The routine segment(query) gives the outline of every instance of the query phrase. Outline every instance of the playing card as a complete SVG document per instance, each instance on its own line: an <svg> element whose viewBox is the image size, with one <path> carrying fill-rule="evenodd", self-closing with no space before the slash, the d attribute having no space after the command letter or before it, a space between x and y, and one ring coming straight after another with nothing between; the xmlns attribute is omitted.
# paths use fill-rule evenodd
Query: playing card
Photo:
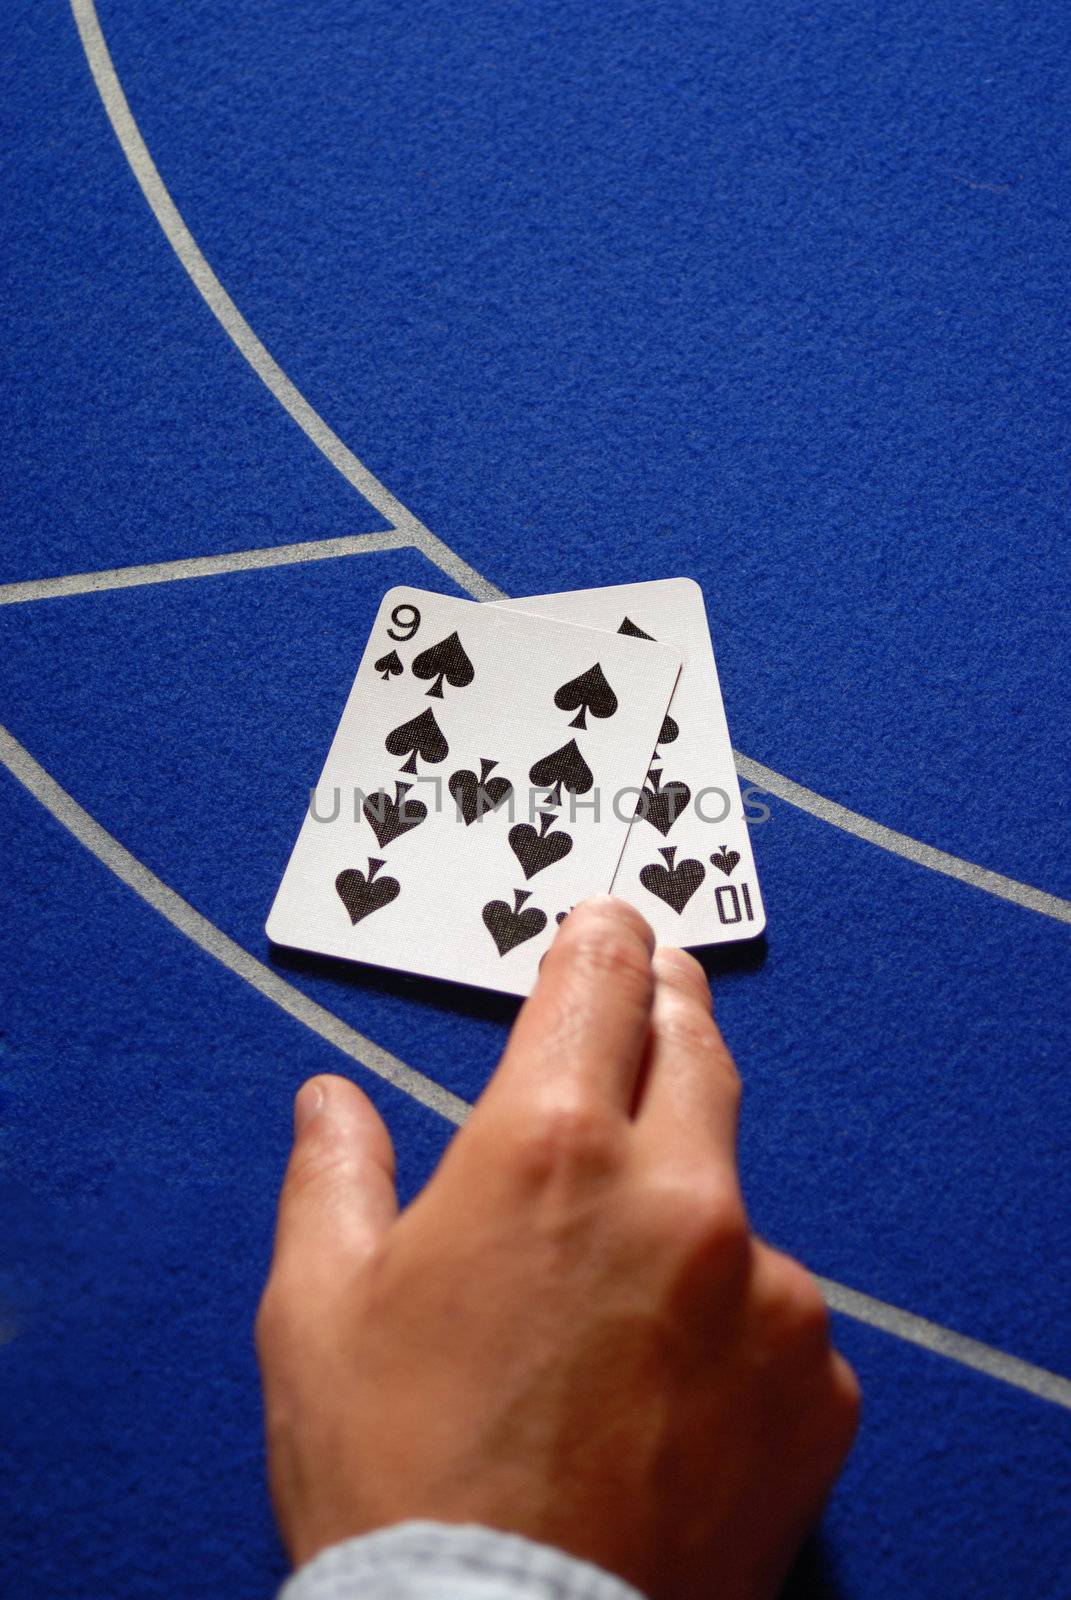
<svg viewBox="0 0 1071 1600"><path fill-rule="evenodd" d="M384 597L316 790L270 913L266 930L273 941L292 947L519 994L528 993L558 917L585 896L609 890L680 668L678 649L521 612L515 613L414 589L394 588Z"/></svg>
<svg viewBox="0 0 1071 1600"><path fill-rule="evenodd" d="M659 737L642 800L614 878L612 892L641 909L661 943L691 947L749 938L763 931L766 921L738 782L701 589L692 579L674 579L523 598L495 604L495 608L526 612L615 631L621 635L668 642L681 651L684 663Z"/></svg>

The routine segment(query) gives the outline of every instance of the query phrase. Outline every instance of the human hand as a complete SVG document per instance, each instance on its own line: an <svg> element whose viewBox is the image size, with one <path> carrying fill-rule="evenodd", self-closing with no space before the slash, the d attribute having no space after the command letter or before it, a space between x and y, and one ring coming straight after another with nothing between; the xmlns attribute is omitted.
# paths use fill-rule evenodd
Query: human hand
<svg viewBox="0 0 1071 1600"><path fill-rule="evenodd" d="M597 1563L656 1599L758 1600L774 1595L846 1455L856 1428L859 1394L853 1372L832 1348L820 1290L803 1268L750 1234L734 1158L740 1080L711 1015L709 987L700 965L682 951L656 950L644 920L624 903L603 898L580 905L563 923L491 1082L420 1197L398 1215L389 1135L370 1102L348 1080L325 1076L305 1083L295 1103L296 1138L281 1196L275 1254L257 1321L273 1499L284 1539L296 1564L342 1538L413 1518L478 1523L526 1535Z"/></svg>

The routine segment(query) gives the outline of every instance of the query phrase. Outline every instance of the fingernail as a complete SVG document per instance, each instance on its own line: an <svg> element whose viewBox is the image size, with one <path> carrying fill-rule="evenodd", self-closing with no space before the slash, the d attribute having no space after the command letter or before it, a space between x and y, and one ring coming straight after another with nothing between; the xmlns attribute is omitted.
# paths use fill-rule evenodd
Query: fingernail
<svg viewBox="0 0 1071 1600"><path fill-rule="evenodd" d="M325 1099L323 1088L317 1080L313 1079L306 1082L297 1093L294 1104L294 1128L295 1136L300 1135L311 1121L319 1112L323 1106Z"/></svg>

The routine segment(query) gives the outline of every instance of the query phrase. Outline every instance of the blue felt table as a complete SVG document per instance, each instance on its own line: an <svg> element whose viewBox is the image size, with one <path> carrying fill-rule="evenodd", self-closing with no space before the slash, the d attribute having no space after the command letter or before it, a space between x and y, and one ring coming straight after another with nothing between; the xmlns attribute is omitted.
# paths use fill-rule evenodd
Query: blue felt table
<svg viewBox="0 0 1071 1600"><path fill-rule="evenodd" d="M404 1195L420 1188L453 1131L435 1089L472 1101L494 1067L513 1011L509 1001L271 951L263 922L382 592L397 582L486 597L691 574L703 585L741 769L771 769L753 836L770 922L759 949L710 961L718 1012L747 1084L740 1159L755 1226L823 1276L867 1397L862 1437L792 1591L829 1600L1065 1599L1071 1592L1071 1179L1067 635L1071 14L1055 2L580 4L192 0L186 5L5 1L4 540L0 552L2 902L0 1370L0 1590L14 1597L268 1596L283 1572L263 1485L251 1328L297 1084L317 1070L350 1072L377 1101L396 1135Z"/></svg>

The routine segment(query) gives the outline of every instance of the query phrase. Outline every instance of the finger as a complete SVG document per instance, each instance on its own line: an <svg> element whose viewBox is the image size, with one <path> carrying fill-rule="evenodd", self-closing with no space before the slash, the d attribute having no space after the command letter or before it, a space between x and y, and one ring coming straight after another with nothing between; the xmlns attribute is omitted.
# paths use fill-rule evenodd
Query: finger
<svg viewBox="0 0 1071 1600"><path fill-rule="evenodd" d="M655 983L647 1061L637 1116L638 1129L667 1157L684 1141L694 1146L698 1142L735 1166L736 1136L740 1090L739 1076L713 1017L709 982L700 964L684 951L659 947L651 960Z"/></svg>
<svg viewBox="0 0 1071 1600"><path fill-rule="evenodd" d="M537 984L518 1016L503 1059L481 1103L499 1105L504 1098L565 1095L581 1096L628 1112L645 1050L654 983L650 960L655 940L645 920L631 906L610 897L599 897L579 904L563 922L542 964Z"/></svg>
<svg viewBox="0 0 1071 1600"><path fill-rule="evenodd" d="M326 1074L306 1081L297 1095L294 1109L295 1139L280 1194L272 1274L292 1284L299 1281L312 1295L339 1281L366 1257L397 1215L393 1148L389 1133L371 1102L350 1080Z"/></svg>

